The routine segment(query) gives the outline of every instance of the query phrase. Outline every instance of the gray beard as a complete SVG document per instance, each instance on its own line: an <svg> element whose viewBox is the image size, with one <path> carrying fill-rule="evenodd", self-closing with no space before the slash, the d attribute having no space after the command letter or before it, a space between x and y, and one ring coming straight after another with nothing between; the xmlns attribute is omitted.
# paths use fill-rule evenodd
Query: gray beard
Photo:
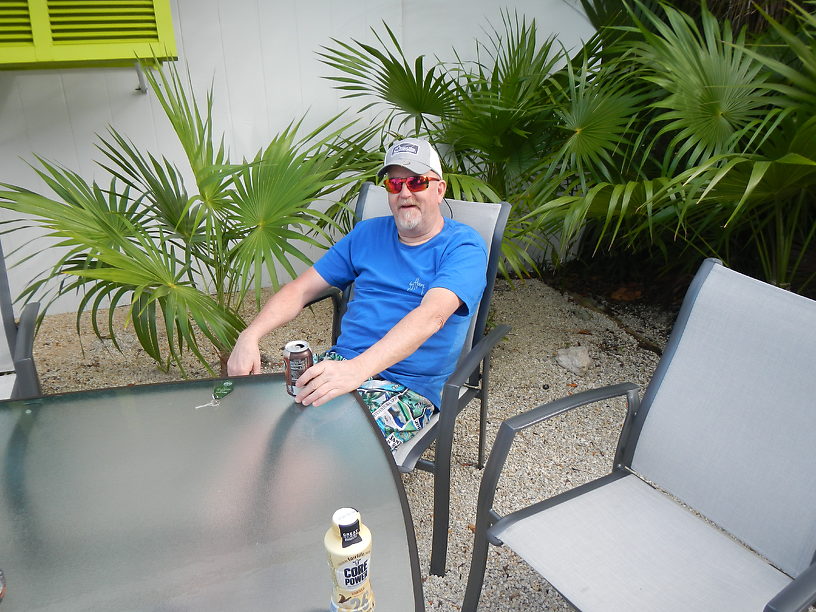
<svg viewBox="0 0 816 612"><path fill-rule="evenodd" d="M395 222L399 230L410 231L416 228L419 224L421 220L421 216L418 211L412 210L408 211L399 211L395 218Z"/></svg>

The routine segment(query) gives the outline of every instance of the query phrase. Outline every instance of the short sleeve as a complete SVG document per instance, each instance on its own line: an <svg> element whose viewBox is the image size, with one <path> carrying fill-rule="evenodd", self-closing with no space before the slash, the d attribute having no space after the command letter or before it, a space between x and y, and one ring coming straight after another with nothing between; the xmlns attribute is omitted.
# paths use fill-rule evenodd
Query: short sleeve
<svg viewBox="0 0 816 612"><path fill-rule="evenodd" d="M356 237L355 228L336 243L314 264L314 268L327 283L332 286L344 289L356 278L351 255L353 243Z"/></svg>
<svg viewBox="0 0 816 612"><path fill-rule="evenodd" d="M472 228L460 228L456 240L452 241L442 259L440 269L430 286L446 288L456 294L465 306L456 313L462 315L471 315L476 311L486 285L486 275L487 259L486 248L482 239Z"/></svg>

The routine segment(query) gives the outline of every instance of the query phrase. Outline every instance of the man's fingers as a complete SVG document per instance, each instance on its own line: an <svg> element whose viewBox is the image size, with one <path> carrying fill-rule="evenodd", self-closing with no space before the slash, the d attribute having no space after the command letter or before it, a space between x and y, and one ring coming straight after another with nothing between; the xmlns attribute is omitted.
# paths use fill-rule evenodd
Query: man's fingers
<svg viewBox="0 0 816 612"><path fill-rule="evenodd" d="M321 361L305 371L298 380L298 385L302 388L295 399L299 404L319 406L346 392L353 391L359 384L355 377L350 375L348 362Z"/></svg>
<svg viewBox="0 0 816 612"><path fill-rule="evenodd" d="M319 405L327 400L322 399L327 393L331 391L331 382L321 376L322 372L318 372L314 366L302 374L298 381L301 390L295 400L304 405ZM307 372L311 378L306 379Z"/></svg>
<svg viewBox="0 0 816 612"><path fill-rule="evenodd" d="M340 394L335 390L331 390L326 393L319 398L314 401L313 404L315 406L319 406L325 403L338 396Z"/></svg>
<svg viewBox="0 0 816 612"><path fill-rule="evenodd" d="M340 394L334 389L328 388L324 385L308 394L301 402L304 405L308 405L319 406L329 401Z"/></svg>
<svg viewBox="0 0 816 612"><path fill-rule="evenodd" d="M320 363L315 364L307 369L299 376L298 381L298 386L305 386L319 375L325 369L320 367Z"/></svg>
<svg viewBox="0 0 816 612"><path fill-rule="evenodd" d="M227 364L227 373L231 376L237 376L255 374L261 373L261 366L260 351L255 347L248 347L241 344L239 340L229 358Z"/></svg>

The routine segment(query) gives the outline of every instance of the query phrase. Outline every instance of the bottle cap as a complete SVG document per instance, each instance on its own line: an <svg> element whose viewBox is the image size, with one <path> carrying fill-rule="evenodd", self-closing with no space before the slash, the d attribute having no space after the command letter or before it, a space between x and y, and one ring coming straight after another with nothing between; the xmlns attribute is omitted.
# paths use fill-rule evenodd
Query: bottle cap
<svg viewBox="0 0 816 612"><path fill-rule="evenodd" d="M360 514L355 508L340 508L333 514L332 519L333 523L338 527L341 540L341 544L343 548L347 547L362 541L360 534Z"/></svg>

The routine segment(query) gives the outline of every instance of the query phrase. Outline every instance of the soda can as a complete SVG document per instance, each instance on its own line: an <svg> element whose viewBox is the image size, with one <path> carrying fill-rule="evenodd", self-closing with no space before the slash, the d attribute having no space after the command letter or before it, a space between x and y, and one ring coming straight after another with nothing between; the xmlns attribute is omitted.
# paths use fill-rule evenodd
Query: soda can
<svg viewBox="0 0 816 612"><path fill-rule="evenodd" d="M307 369L313 365L313 354L307 341L303 340L295 340L287 343L283 350L283 354L285 370L285 376L287 391L290 395L297 396L297 382L302 373Z"/></svg>

